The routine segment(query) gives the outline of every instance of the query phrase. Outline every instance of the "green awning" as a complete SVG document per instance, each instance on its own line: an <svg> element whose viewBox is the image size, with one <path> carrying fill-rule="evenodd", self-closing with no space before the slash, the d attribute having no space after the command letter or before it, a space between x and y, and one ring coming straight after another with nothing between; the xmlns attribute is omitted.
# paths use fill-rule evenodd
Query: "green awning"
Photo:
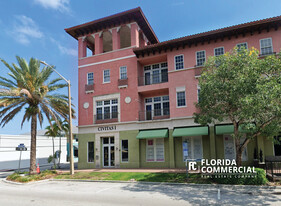
<svg viewBox="0 0 281 206"><path fill-rule="evenodd" d="M168 129L161 129L157 130L150 130L140 131L137 136L136 138L139 139L157 138L167 138L168 136Z"/></svg>
<svg viewBox="0 0 281 206"><path fill-rule="evenodd" d="M232 125L216 125L215 128L215 133L219 135L224 134L230 134L234 133L234 126ZM239 127L239 132L246 133L248 133L252 130L241 129L243 128ZM253 127L254 129L254 124Z"/></svg>
<svg viewBox="0 0 281 206"><path fill-rule="evenodd" d="M193 127L179 128L175 128L173 133L173 137L189 136L193 136L208 135L208 126L203 126L199 127Z"/></svg>

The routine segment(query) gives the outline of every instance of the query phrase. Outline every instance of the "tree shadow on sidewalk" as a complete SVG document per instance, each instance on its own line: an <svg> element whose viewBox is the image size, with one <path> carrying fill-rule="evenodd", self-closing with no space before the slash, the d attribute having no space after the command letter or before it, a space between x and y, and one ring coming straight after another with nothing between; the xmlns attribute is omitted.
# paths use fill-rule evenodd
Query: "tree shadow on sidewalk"
<svg viewBox="0 0 281 206"><path fill-rule="evenodd" d="M165 195L169 197L174 200L182 200L192 205L267 205L281 203L281 195L272 194L275 189L271 188L249 187L229 186L209 185L211 186L201 185L178 185L156 184L134 183L136 184L130 184L126 186L121 188L122 189L127 191L136 192L148 192L153 195L153 193L157 193ZM218 188L220 188L220 200L218 200Z"/></svg>

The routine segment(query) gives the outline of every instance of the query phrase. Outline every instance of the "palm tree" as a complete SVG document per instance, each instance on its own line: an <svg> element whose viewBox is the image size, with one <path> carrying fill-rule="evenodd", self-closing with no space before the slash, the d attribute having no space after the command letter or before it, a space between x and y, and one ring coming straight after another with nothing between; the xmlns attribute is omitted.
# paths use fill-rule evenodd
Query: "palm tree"
<svg viewBox="0 0 281 206"><path fill-rule="evenodd" d="M30 161L30 174L36 174L36 145L37 121L39 120L41 127L45 116L51 125L51 119L58 123L61 118L68 119L68 97L65 95L54 93L55 90L66 87L68 85L59 83L61 78L50 80L50 76L53 72L52 67L47 66L40 69L40 61L33 58L31 58L28 64L26 60L17 56L16 58L18 63L11 66L4 60L0 59L9 70L9 78L7 78L0 76L0 86L4 87L5 90L0 93L0 105L6 105L1 107L0 108L0 126L4 127L11 120L21 111L25 109L21 125L22 128L24 122L31 120L31 138Z"/></svg>
<svg viewBox="0 0 281 206"><path fill-rule="evenodd" d="M58 122L53 122L52 125L48 126L44 129L48 130L45 133L46 136L52 137L53 149L53 153L52 160L55 168L55 158L54 160L55 155L54 142L54 138L59 136L60 137L59 144L59 153L60 151L59 158L59 162L58 164L60 168L60 163L61 157L60 159L61 149L61 136L63 135L62 132L66 135L68 134L69 130L69 125L67 121L68 120L60 121L62 120L58 120L59 124L56 123Z"/></svg>
<svg viewBox="0 0 281 206"><path fill-rule="evenodd" d="M64 122L60 122L61 130L67 138L67 142L69 143L70 142L69 133L69 124L67 120L62 121ZM60 140L59 149L61 153L61 140L62 132L60 135ZM61 158L60 157L62 156L59 156L59 166L60 168L60 164Z"/></svg>
<svg viewBox="0 0 281 206"><path fill-rule="evenodd" d="M60 129L58 125L56 123L57 122L52 123L52 125L46 127L47 132L46 130L45 135L50 136L48 137L52 137L53 151L52 159L54 166L54 168L56 168L55 161L55 153L54 138L60 135Z"/></svg>

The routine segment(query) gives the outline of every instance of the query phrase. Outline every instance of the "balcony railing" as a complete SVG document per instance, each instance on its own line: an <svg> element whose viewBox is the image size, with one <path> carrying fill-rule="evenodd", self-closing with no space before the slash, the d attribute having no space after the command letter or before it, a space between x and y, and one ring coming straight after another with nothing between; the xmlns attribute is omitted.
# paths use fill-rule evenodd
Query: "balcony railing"
<svg viewBox="0 0 281 206"><path fill-rule="evenodd" d="M198 67L200 66L196 67L194 71L195 71L195 77L197 77L201 76L202 71L202 67Z"/></svg>
<svg viewBox="0 0 281 206"><path fill-rule="evenodd" d="M87 93L94 92L94 84L86 84L85 87L85 92Z"/></svg>
<svg viewBox="0 0 281 206"><path fill-rule="evenodd" d="M118 87L124 87L128 86L128 79L118 79Z"/></svg>
<svg viewBox="0 0 281 206"><path fill-rule="evenodd" d="M147 111L140 111L139 114L139 121L154 120L162 119L166 119L170 118L170 113L169 108L165 108L167 109L159 109Z"/></svg>
<svg viewBox="0 0 281 206"><path fill-rule="evenodd" d="M107 123L118 122L118 112L114 112L110 113L101 113L94 115L94 123L97 124Z"/></svg>
<svg viewBox="0 0 281 206"><path fill-rule="evenodd" d="M160 73L158 74L152 74L144 76L139 77L138 80L138 85L141 86L147 85L156 84L167 82L168 82L168 74L166 73Z"/></svg>

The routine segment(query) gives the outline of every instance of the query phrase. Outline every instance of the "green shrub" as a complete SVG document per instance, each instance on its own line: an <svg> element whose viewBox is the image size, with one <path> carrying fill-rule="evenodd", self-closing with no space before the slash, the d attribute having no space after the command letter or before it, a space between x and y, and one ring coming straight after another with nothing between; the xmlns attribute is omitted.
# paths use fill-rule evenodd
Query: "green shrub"
<svg viewBox="0 0 281 206"><path fill-rule="evenodd" d="M19 182L26 182L42 180L48 178L57 174L57 172L55 171L50 170L46 170L44 172L43 170L40 174L30 175L27 173L29 172L21 173L26 175L24 176L20 176L20 173L14 173L6 178L9 180Z"/></svg>
<svg viewBox="0 0 281 206"><path fill-rule="evenodd" d="M268 181L266 177L266 173L264 169L256 168L255 169L256 173L255 177L236 177L234 174L232 177L222 178L217 178L213 177L212 179L215 183L222 184L228 184L245 185L263 185L267 183Z"/></svg>

